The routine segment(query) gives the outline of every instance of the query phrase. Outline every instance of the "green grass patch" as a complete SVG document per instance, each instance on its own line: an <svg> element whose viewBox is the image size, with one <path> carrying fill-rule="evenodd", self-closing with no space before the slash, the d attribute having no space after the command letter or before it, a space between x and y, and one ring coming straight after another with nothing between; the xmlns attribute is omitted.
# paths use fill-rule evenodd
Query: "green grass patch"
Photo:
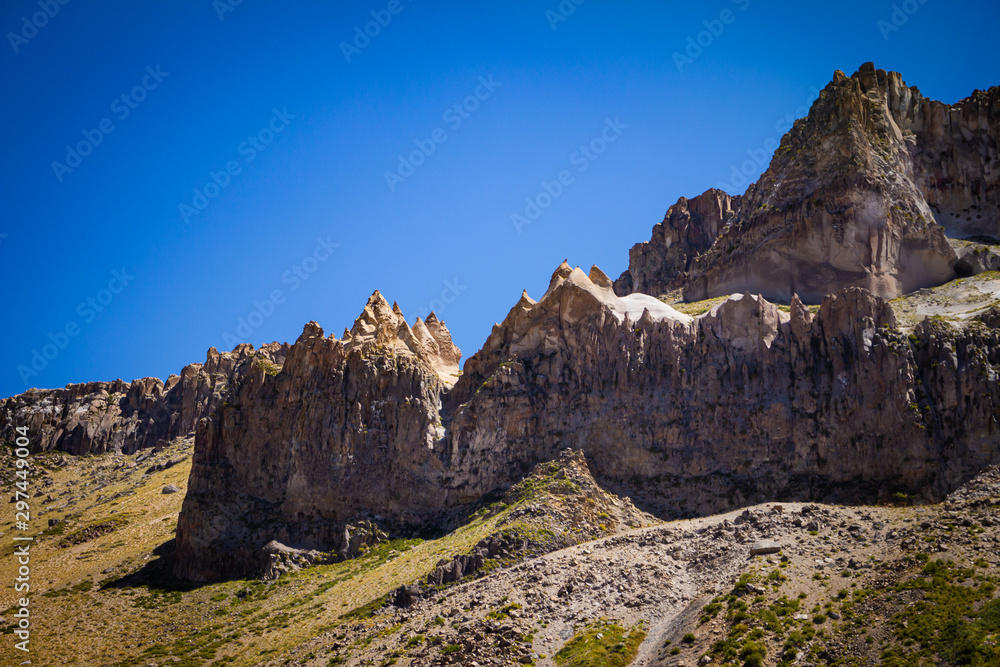
<svg viewBox="0 0 1000 667"><path fill-rule="evenodd" d="M632 663L636 656L640 645L647 635L642 623L626 632L625 628L613 621L599 621L578 632L554 657L556 667L623 667Z"/></svg>
<svg viewBox="0 0 1000 667"><path fill-rule="evenodd" d="M959 567L950 560L936 560L925 565L917 575L897 587L897 592L916 594L918 599L898 612L889 623L900 645L883 650L882 658L884 667L901 667L905 665L945 663L978 667L1000 667L1000 599L993 599L997 589L995 580L976 573L975 569Z"/></svg>
<svg viewBox="0 0 1000 667"><path fill-rule="evenodd" d="M672 308L684 314L696 317L706 313L714 307L730 298L729 295L726 295L697 302L683 303L678 303L670 304Z"/></svg>
<svg viewBox="0 0 1000 667"><path fill-rule="evenodd" d="M341 618L348 619L358 620L371 618L375 612L383 607L387 604L388 599L388 595L384 595L345 613Z"/></svg>
<svg viewBox="0 0 1000 667"><path fill-rule="evenodd" d="M138 608L149 609L157 609L182 602L182 591L173 590L149 589L149 594L144 596L137 597L134 602L134 606Z"/></svg>

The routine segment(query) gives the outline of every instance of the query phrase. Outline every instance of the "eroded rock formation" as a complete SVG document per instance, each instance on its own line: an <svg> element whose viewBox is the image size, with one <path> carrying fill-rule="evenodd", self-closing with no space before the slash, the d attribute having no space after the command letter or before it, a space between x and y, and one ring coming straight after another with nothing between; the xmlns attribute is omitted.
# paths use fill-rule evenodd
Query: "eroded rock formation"
<svg viewBox="0 0 1000 667"><path fill-rule="evenodd" d="M924 98L915 87L906 87L899 73L878 70L869 62L849 78L838 70L809 111L783 138L767 170L742 196L730 198L713 189L689 201L682 198L654 229L651 241L632 248L629 269L617 282L619 293L644 290L657 295L681 285L688 302L745 290L787 303L795 292L808 303L819 303L825 295L850 286L863 287L882 298L893 298L923 287L938 285L954 277L959 260L945 235L1000 237L1000 156L996 145L1000 130L1000 86L977 92L953 105Z"/></svg>
<svg viewBox="0 0 1000 667"><path fill-rule="evenodd" d="M179 375L171 375L165 383L157 378L144 378L130 382L121 381L72 384L60 389L31 390L4 400L0 406L0 439L14 440L14 426L27 426L31 432L33 446L40 450L60 450L75 454L95 454L110 451L134 452L194 431L198 420L208 416L215 410L228 388L245 373L249 363L254 359L281 366L289 345L273 343L256 350L250 345L239 345L231 352L218 352L214 347L208 351L205 364L186 365Z"/></svg>
<svg viewBox="0 0 1000 667"><path fill-rule="evenodd" d="M1000 361L1000 332L978 321L961 330L929 319L909 336L896 328L891 306L863 289L852 288L826 298L815 314L795 298L788 312L750 293L732 297L695 319L645 295L615 296L611 281L596 267L586 274L563 263L537 303L524 294L450 390L433 369L437 361L413 341L400 317L376 293L350 335L336 340L311 323L291 349L279 374L250 370L214 416L201 422L188 494L178 527L177 574L199 580L243 573L261 547L273 539L298 549L339 550L344 523L366 516L391 529L445 524L449 513L518 482L536 463L553 459L567 446L584 451L598 482L662 516L707 513L767 499L873 500L899 490L920 498L939 498L1000 456L997 365Z"/></svg>
<svg viewBox="0 0 1000 667"><path fill-rule="evenodd" d="M634 244L629 253L629 268L615 282L615 292L621 296L635 292L657 296L683 286L692 263L697 257L709 249L728 224L735 221L741 196L731 196L721 190L711 189L693 199L682 197L668 209L663 221L654 226L650 241Z"/></svg>
<svg viewBox="0 0 1000 667"><path fill-rule="evenodd" d="M346 522L361 516L383 517L395 525L419 522L447 508L446 472L434 451L444 432L440 414L441 396L454 380L460 353L443 323L431 316L409 328L399 309L375 292L352 327L341 339L326 336L317 323L309 323L289 352L280 372L272 374L262 367L253 367L212 418L199 423L193 468L178 528L177 574L198 580L250 571L259 547L273 539L296 549L343 550L351 539L343 533Z"/></svg>
<svg viewBox="0 0 1000 667"><path fill-rule="evenodd" d="M542 316L581 302L579 280L567 280L532 307L523 298L478 354L467 361L464 375L446 400L456 413L449 425L449 465L455 479L470 479L465 497L472 497L510 476L520 457L546 459L554 446L570 446L584 450L598 479L666 514L685 508L699 514L767 498L818 498L844 491L844 498L874 497L894 487L933 498L955 486L998 455L996 372L1000 341L997 330L976 324L959 331L940 321L926 320L910 337L897 330L890 305L864 290L852 288L826 298L815 315L794 298L789 313L750 293L733 297L691 322L647 313L621 321L609 316L608 306L595 304L588 314L576 313L573 321Z"/></svg>
<svg viewBox="0 0 1000 667"><path fill-rule="evenodd" d="M4 402L2 434L9 439L14 424L28 424L41 446L79 453L139 449L196 429L195 455L177 531L175 574L197 580L285 571L312 562L351 557L388 534L454 526L461 511L500 494L567 448L582 451L598 484L661 517L710 513L767 500L871 501L899 491L919 499L939 499L1000 457L1000 316L993 310L959 328L933 318L902 332L887 298L996 265L996 255L947 239L945 233L1000 236L996 187L997 87L950 106L924 99L900 79L868 64L849 78L838 71L805 118L795 123L760 180L739 197L715 190L673 205L649 242L632 248L630 270L614 283L596 266L586 273L563 262L537 302L525 293L459 373L460 354L445 325L432 315L411 325L376 291L351 329L336 339L311 321L293 346L237 347L167 380L100 383L27 393ZM681 288L688 300L728 296L699 317L690 317L649 295ZM440 579L462 577L474 561L458 561Z"/></svg>

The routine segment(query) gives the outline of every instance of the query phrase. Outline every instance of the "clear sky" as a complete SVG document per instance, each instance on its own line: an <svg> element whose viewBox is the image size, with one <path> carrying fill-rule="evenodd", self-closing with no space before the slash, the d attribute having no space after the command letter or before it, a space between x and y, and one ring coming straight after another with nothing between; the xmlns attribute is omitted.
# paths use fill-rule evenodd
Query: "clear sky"
<svg viewBox="0 0 1000 667"><path fill-rule="evenodd" d="M204 358L207 347L295 340L310 319L340 335L376 288L412 318L435 307L467 358L526 290L537 299L561 260L586 268L595 263L614 278L627 267L628 248L645 239L673 201L725 183L735 193L746 187L733 173L744 166L754 179L767 165L762 153L806 107L838 68L850 74L866 61L897 72L931 98L953 101L1000 82L1000 6L994 1L768 3L758 0L682 3L551 0L493 3L375 0L362 2L5 0L0 8L3 142L0 154L0 267L4 288L0 396L73 382L167 375Z"/></svg>

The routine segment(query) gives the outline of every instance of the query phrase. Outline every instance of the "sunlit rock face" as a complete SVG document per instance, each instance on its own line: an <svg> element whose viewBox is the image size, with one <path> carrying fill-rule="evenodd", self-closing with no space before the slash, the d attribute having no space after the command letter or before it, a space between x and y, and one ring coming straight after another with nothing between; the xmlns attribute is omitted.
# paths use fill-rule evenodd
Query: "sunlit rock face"
<svg viewBox="0 0 1000 667"><path fill-rule="evenodd" d="M15 422L38 432L38 447L78 453L132 451L196 431L192 471L178 524L174 572L185 579L208 580L273 571L277 560L346 558L386 535L454 527L465 510L522 480L537 463L556 459L565 449L583 450L597 483L661 517L706 514L767 500L872 501L902 491L917 499L940 498L1000 458L999 318L992 313L959 328L928 318L912 332L898 330L889 297L997 265L994 256L945 236L1000 236L996 184L997 89L976 93L953 107L925 99L898 76L866 65L849 78L838 71L809 112L784 138L766 173L741 196L714 190L672 205L650 240L631 249L629 270L614 282L601 270L558 265L545 292L535 300L525 292L463 368L447 327L434 316L408 324L399 308L374 292L352 327L336 338L311 321L293 345L241 346L187 367L177 376L28 392L3 402L0 430L8 440ZM697 318L682 313L656 297L677 289L689 300L725 296Z"/></svg>
<svg viewBox="0 0 1000 667"><path fill-rule="evenodd" d="M213 416L199 423L189 489L178 524L176 574L200 580L253 572L259 565L260 550L272 539L295 548L341 550L348 548L352 537L344 532L348 521L369 516L391 520L395 525L415 524L447 508L446 473L434 449L444 432L440 414L441 396L455 381L460 354L447 329L433 314L410 328L399 310L375 291L351 329L340 338L326 335L316 322L308 323L280 367L254 366Z"/></svg>
<svg viewBox="0 0 1000 667"><path fill-rule="evenodd" d="M453 385L443 380L456 351L442 323L435 323L432 345L377 294L343 338L326 337L316 323L309 323L280 368L251 367L211 417L200 421L189 488L178 526L176 574L193 579L210 579L253 571L261 549L272 540L297 548L343 551L353 543L347 525L365 519L398 531L450 526L455 511L520 481L536 462L555 459L567 447L583 450L598 481L662 517L709 513L767 499L822 499L861 502L903 491L919 498L938 498L1000 457L996 364L1000 362L1000 333L981 321L962 330L928 319L911 336L898 331L890 305L864 289L850 288L826 297L815 314L794 297L787 311L751 293L735 294L694 319L646 295L617 296L609 278L595 266L587 274L564 263L555 270L548 290L536 302L524 293Z"/></svg>
<svg viewBox="0 0 1000 667"><path fill-rule="evenodd" d="M887 299L953 279L959 260L945 236L1000 238L1000 158L997 146L1000 129L1000 86L975 93L953 105L924 98L915 87L906 87L899 73L878 70L869 62L849 77L838 71L808 112L783 138L766 172L737 198L713 189L690 200L681 198L654 229L651 241L636 245L630 253L630 268L615 284L620 295L635 291L658 295L682 287L685 300L696 301L735 292L750 291L787 304L794 293L808 303L819 303L826 295L855 285ZM958 268L966 274L979 264L965 262Z"/></svg>
<svg viewBox="0 0 1000 667"><path fill-rule="evenodd" d="M546 459L553 447L568 446L584 450L598 479L665 515L681 512L704 513L765 499L838 497L845 499L873 498L897 489L936 498L998 456L996 364L1000 348L997 331L979 323L961 331L928 320L909 336L897 330L891 308L883 299L856 287L826 297L815 315L794 297L788 313L755 294L734 295L693 320L661 304L639 315L616 316L614 301L598 299L602 273L589 286L585 275L564 265L555 272L550 290L537 304L524 295L502 324L497 325L482 350L467 361L463 377L445 400L453 415L449 423L449 464L454 480L471 480L456 489L456 500L468 500L517 473L522 459Z"/></svg>

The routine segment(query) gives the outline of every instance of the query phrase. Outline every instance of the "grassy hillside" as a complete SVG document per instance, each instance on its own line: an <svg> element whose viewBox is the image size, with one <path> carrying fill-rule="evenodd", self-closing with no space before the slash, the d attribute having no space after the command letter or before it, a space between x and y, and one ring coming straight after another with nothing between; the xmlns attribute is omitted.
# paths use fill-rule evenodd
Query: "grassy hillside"
<svg viewBox="0 0 1000 667"><path fill-rule="evenodd" d="M52 453L33 457L32 535L32 665L309 665L434 665L439 664L634 665L1000 665L1000 563L996 555L1000 532L992 519L1000 502L1000 475L995 471L944 505L912 508L901 497L897 506L852 508L794 503L768 504L719 516L658 524L623 500L598 489L578 454L542 466L499 501L473 514L462 528L435 540L399 539L380 543L356 560L302 569L270 582L243 579L196 586L175 580L168 572L173 535L190 467L192 442L180 439L158 453L72 457ZM517 539L523 550L487 560L479 572L451 585L427 586L410 607L386 605L386 596L400 586L422 580L437 567L491 539ZM0 522L0 617L1 665L20 665L26 656L11 650L16 595L9 584L15 575L13 505ZM779 540L780 553L751 556L750 545L762 538ZM4 450L4 492L11 495L13 480L10 453ZM162 493L172 483L180 492Z"/></svg>

